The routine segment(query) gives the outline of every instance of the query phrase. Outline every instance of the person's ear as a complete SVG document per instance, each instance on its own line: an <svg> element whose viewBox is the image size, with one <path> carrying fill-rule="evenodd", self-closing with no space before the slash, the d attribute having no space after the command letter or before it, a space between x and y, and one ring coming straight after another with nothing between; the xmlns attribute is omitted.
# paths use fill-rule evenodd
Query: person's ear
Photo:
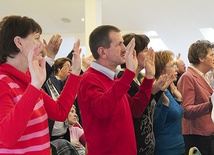
<svg viewBox="0 0 214 155"><path fill-rule="evenodd" d="M14 39L14 42L18 49L19 48L21 52L22 46L22 38L18 36L17 35Z"/></svg>
<svg viewBox="0 0 214 155"><path fill-rule="evenodd" d="M201 62L204 62L205 60L205 58L199 58L200 63Z"/></svg>
<svg viewBox="0 0 214 155"><path fill-rule="evenodd" d="M98 50L97 50L100 57L105 59L107 57L106 52L104 47L99 47Z"/></svg>

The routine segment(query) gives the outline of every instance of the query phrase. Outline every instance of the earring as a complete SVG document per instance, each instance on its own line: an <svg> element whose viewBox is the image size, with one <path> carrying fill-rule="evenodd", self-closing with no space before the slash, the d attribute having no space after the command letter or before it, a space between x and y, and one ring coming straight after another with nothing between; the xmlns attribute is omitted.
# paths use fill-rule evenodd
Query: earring
<svg viewBox="0 0 214 155"><path fill-rule="evenodd" d="M23 52L20 48L19 51L20 53L24 53Z"/></svg>

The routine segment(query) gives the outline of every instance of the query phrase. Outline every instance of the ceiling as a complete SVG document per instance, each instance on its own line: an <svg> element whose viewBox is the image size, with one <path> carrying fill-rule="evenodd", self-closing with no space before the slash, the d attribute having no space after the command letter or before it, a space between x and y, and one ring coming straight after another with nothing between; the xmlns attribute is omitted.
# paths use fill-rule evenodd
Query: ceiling
<svg viewBox="0 0 214 155"><path fill-rule="evenodd" d="M200 33L199 28L214 27L214 1L210 0L162 0L98 0L101 2L102 10L102 24L110 24L116 26L122 30L120 31L131 32L139 32L144 33L150 31L156 31L158 35L170 50L176 53L181 53L181 58L186 59L188 49L189 45L199 39L204 39L203 35ZM60 33L58 34L75 33L84 33L85 27L84 23L80 19L84 17L84 0L12 0L0 0L1 3L0 8L0 19L7 15L15 14L28 16L36 20L43 28L43 34L53 34ZM71 20L71 23L66 23L61 20L61 18L67 18Z"/></svg>

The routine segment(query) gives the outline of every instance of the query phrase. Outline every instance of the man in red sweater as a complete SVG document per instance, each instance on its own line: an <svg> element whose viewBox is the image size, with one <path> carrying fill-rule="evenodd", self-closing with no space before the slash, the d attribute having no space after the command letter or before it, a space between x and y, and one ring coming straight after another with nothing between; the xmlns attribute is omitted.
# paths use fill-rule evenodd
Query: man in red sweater
<svg viewBox="0 0 214 155"><path fill-rule="evenodd" d="M83 74L83 78L80 84L78 96L78 102L80 107L83 126L85 134L88 150L88 155L136 155L136 144L132 119L132 117L140 117L149 102L155 73L154 58L154 52L152 51L148 52L145 61L145 78L141 85L137 94L131 98L127 93L130 87L130 84L133 80L138 63L136 57L136 52L134 51L135 43L134 37L126 47L124 46L122 37L118 28L110 25L104 25L98 27L90 34L89 43L92 54L96 61L92 62L88 70ZM117 66L126 62L126 69L123 75L120 79L115 79L115 75L118 73Z"/></svg>

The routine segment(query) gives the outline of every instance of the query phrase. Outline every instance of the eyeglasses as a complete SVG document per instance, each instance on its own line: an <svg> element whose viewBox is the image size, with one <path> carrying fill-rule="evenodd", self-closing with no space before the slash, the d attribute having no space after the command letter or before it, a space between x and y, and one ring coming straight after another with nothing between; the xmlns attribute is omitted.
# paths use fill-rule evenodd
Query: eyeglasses
<svg viewBox="0 0 214 155"><path fill-rule="evenodd" d="M166 67L170 67L177 68L177 64L175 63L171 64L173 65L165 66Z"/></svg>

